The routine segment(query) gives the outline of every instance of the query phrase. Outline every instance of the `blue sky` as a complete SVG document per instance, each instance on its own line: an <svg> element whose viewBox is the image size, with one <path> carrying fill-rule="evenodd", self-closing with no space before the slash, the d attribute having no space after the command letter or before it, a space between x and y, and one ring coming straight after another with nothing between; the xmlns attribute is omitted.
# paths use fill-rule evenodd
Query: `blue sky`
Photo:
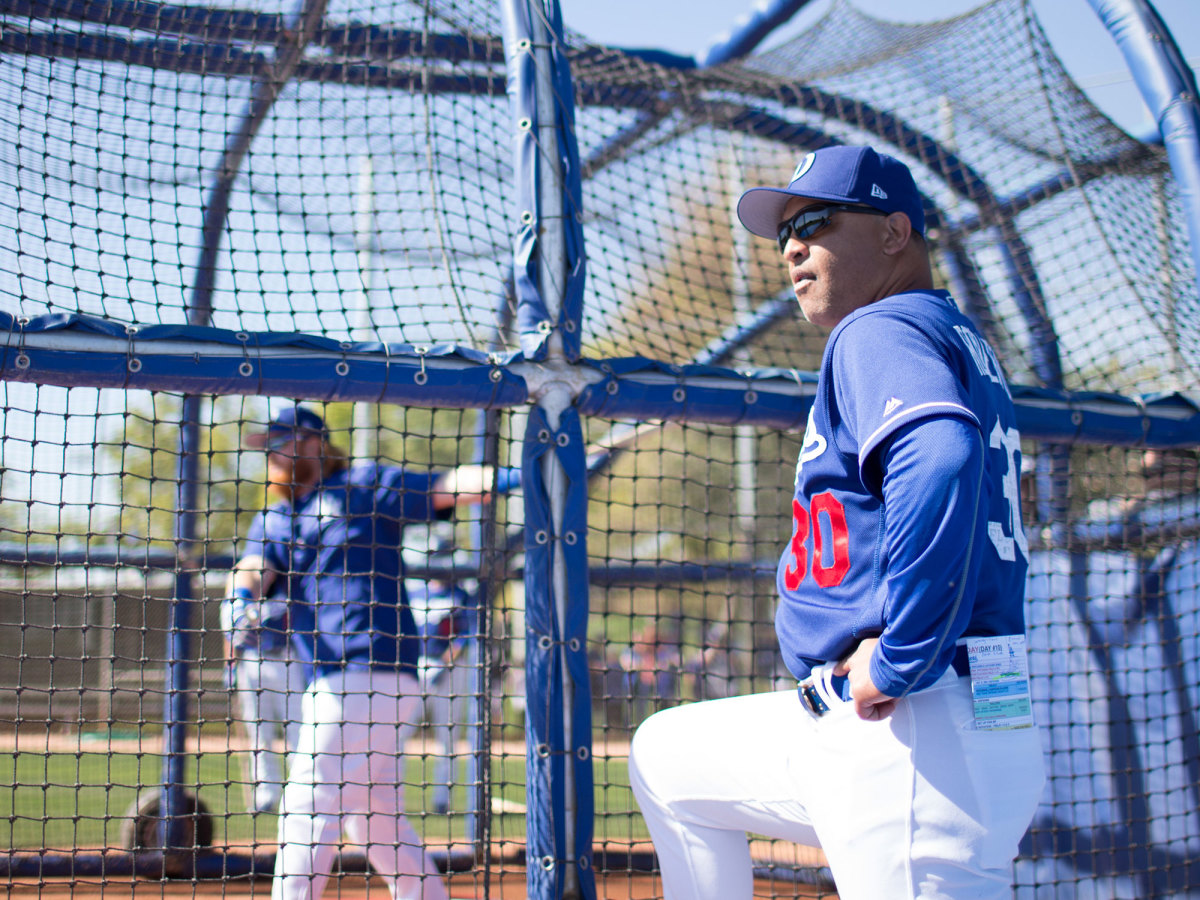
<svg viewBox="0 0 1200 900"><path fill-rule="evenodd" d="M651 47L698 56L723 32L753 7L753 0L560 0L565 23L570 27L599 42L616 46ZM1035 0L1033 4L1044 29L1067 68L1100 108L1121 126L1137 136L1144 136L1153 125L1118 48L1086 0ZM852 0L854 5L875 17L908 22L930 21L955 16L981 5L978 0ZM1200 66L1200 0L1151 0L1194 69ZM794 33L829 7L830 0L814 0L777 34Z"/></svg>

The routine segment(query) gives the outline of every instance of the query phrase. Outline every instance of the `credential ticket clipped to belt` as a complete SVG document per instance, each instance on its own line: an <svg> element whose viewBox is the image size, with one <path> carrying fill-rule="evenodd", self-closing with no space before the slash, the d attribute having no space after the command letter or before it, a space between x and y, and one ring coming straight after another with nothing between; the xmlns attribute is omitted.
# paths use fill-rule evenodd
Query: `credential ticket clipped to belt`
<svg viewBox="0 0 1200 900"><path fill-rule="evenodd" d="M1025 635L1011 635L967 638L965 642L969 665L975 724L978 730L1008 730L1030 728L1034 724L1033 720Z"/></svg>

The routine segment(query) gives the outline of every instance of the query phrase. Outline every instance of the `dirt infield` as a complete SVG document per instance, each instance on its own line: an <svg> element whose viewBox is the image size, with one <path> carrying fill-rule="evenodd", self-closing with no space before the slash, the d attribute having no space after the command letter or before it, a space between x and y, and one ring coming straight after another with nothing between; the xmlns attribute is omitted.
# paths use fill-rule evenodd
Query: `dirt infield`
<svg viewBox="0 0 1200 900"><path fill-rule="evenodd" d="M11 883L8 887L12 897L40 897L46 900L91 900L97 898L151 900L155 898L217 898L269 900L271 889L270 879L218 881L159 882L110 879L106 882L63 879L31 884ZM508 869L493 873L489 884L485 887L481 874L459 875L449 880L450 896L456 900L527 900L525 871ZM658 900L663 896L658 877L646 874L613 873L597 878L597 895L600 900ZM380 879L357 875L342 875L328 885L324 895L329 900L389 900L388 892ZM837 900L836 895L803 885L794 885L775 881L756 883L755 899L768 900Z"/></svg>
<svg viewBox="0 0 1200 900"><path fill-rule="evenodd" d="M272 881L270 876L163 880L125 875L85 875L74 879L19 877L0 883L0 889L7 887L10 896L21 898L41 897L47 900L92 900L96 898L150 900L176 898L246 900L253 898L270 899ZM754 841L751 848L760 866L768 859L780 867L781 878L756 880L755 900L837 900L836 893L793 881L789 876L794 866L811 867L825 864L823 856L811 848ZM449 875L447 882L451 899L461 900L527 900L526 871L517 856L493 856L486 873L482 867ZM664 896L658 876L647 871L597 871L597 897L601 900L659 900ZM365 869L346 869L332 877L323 895L330 900L390 900L384 881L366 874ZM634 844L621 848L625 852L649 849L649 845ZM597 855L598 865L604 857Z"/></svg>
<svg viewBox="0 0 1200 900"><path fill-rule="evenodd" d="M162 879L142 871L139 877L116 867L107 876L91 869L75 878L37 878L38 869L23 869L7 881L0 880L0 889L7 888L9 896L47 898L51 900L89 900L106 897L111 900L191 897L195 900L255 898L269 899L271 893L270 858L265 855L257 877L217 877L224 867L205 869L210 877ZM756 881L754 897L760 900L837 900L836 893L793 880L796 868L813 870L825 866L823 854L813 848L763 841L751 841L751 850L758 866L778 866L780 877ZM597 897L601 900L660 900L664 894L656 874L640 870L647 860L624 868L634 858L653 854L649 842L611 843L597 846L596 865L610 868L597 871ZM523 853L510 841L506 853L494 853L486 871L478 861L473 869L451 873L447 881L453 900L524 900L527 896ZM330 900L390 900L384 881L366 873L365 861L352 853L341 862L345 867L332 877L323 895Z"/></svg>

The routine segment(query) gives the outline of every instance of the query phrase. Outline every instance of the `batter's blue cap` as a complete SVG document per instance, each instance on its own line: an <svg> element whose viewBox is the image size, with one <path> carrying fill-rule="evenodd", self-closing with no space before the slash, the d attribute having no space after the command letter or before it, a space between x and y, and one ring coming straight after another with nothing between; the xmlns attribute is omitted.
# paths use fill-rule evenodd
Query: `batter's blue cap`
<svg viewBox="0 0 1200 900"><path fill-rule="evenodd" d="M247 440L247 445L253 448L263 448L281 439L310 435L327 436L326 427L321 417L308 408L297 405L281 410L268 425L265 431L251 435Z"/></svg>
<svg viewBox="0 0 1200 900"><path fill-rule="evenodd" d="M925 219L921 195L907 166L893 157L878 153L871 147L834 146L817 150L806 155L797 166L786 188L757 187L746 191L738 202L737 215L748 231L760 236L775 239L788 202L795 197L874 207L887 213L900 212L907 216L914 231L924 234Z"/></svg>

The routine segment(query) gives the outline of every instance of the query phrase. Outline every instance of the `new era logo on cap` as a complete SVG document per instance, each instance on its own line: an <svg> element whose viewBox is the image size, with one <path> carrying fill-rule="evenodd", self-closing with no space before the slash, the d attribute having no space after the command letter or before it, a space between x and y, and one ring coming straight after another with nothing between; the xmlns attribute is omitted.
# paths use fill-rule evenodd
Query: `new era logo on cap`
<svg viewBox="0 0 1200 900"><path fill-rule="evenodd" d="M888 197L887 193L877 184L872 184L870 193L872 197L886 200Z"/></svg>

